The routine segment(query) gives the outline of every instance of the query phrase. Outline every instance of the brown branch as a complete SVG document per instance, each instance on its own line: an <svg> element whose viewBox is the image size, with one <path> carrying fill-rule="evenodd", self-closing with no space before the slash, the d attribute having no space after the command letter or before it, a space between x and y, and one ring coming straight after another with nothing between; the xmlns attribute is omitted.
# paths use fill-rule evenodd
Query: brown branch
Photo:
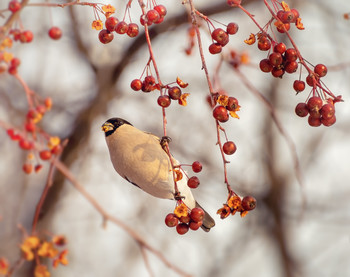
<svg viewBox="0 0 350 277"><path fill-rule="evenodd" d="M248 89L252 93L263 103L268 110L276 126L280 133L284 138L287 143L291 153L293 159L294 165L295 174L300 186L304 186L304 183L301 170L299 159L297 154L296 147L292 139L284 128L276 113L275 109L269 101L259 90L254 87L246 77L238 68L234 68L235 72L239 76L243 83Z"/></svg>
<svg viewBox="0 0 350 277"><path fill-rule="evenodd" d="M129 235L136 241L140 244L140 246L145 248L155 255L161 261L168 267L180 275L189 277L191 275L185 272L178 267L173 264L164 256L162 252L158 251L145 241L143 237L136 232L122 221L106 212L104 209L95 199L77 180L68 168L59 160L54 159L52 163L70 182L85 198L101 215L103 217L103 221L110 221L114 223L124 230Z"/></svg>

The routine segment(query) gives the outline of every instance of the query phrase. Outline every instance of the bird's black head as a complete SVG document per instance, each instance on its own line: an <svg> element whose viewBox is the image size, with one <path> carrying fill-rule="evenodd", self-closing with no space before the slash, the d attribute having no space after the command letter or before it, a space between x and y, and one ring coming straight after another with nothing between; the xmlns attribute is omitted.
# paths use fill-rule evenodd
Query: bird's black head
<svg viewBox="0 0 350 277"><path fill-rule="evenodd" d="M102 130L106 133L105 134L106 137L114 133L115 130L119 127L125 124L127 124L133 126L129 122L123 119L119 118L110 118L112 119L108 119L102 126Z"/></svg>

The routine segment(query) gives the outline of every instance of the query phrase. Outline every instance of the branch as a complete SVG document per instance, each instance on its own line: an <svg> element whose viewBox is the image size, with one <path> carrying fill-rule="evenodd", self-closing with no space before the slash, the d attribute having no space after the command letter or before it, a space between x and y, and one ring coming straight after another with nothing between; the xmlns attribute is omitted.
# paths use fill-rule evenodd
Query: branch
<svg viewBox="0 0 350 277"><path fill-rule="evenodd" d="M161 261L168 267L177 273L182 276L190 277L191 275L185 272L178 267L173 264L168 260L166 258L162 253L154 248L143 239L141 235L140 235L127 225L117 218L107 213L104 209L95 199L76 179L69 169L59 160L53 160L52 163L71 183L90 203L102 216L104 222L109 221L113 222L121 228L127 233L143 248L143 247L151 252Z"/></svg>

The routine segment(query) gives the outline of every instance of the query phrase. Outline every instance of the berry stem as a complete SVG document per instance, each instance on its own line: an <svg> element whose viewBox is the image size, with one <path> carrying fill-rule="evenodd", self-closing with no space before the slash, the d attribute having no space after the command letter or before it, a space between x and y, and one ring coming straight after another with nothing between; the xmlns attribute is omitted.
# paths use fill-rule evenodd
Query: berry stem
<svg viewBox="0 0 350 277"><path fill-rule="evenodd" d="M213 101L214 90L210 79L209 74L204 55L202 43L201 36L198 26L196 15L198 13L195 8L194 5L193 0L189 0L190 10L191 10L192 26L194 27L196 34L197 40L200 56L202 63L202 69L204 70L210 94L212 101ZM224 167L224 181L227 186L228 192L232 194L232 190L230 185L229 184L227 176L227 162L224 155L222 148L222 145L220 137L220 133L221 127L218 121L219 120L215 120L217 133L217 143L219 146L223 161Z"/></svg>
<svg viewBox="0 0 350 277"><path fill-rule="evenodd" d="M208 68L207 68L205 59L203 49L200 31L199 30L196 15L196 10L193 3L193 0L189 0L190 8L191 11L192 25L194 28L196 33L199 50L200 56L202 63L202 69L204 70L207 81L210 94L213 95L214 92L213 89L209 75Z"/></svg>
<svg viewBox="0 0 350 277"><path fill-rule="evenodd" d="M30 108L33 108L34 106L34 104L32 100L33 91L29 88L25 81L22 79L18 73L14 74L14 77L19 81L23 88L24 88L27 99L28 104Z"/></svg>
<svg viewBox="0 0 350 277"><path fill-rule="evenodd" d="M46 184L44 189L42 193L38 203L37 203L35 212L32 224L32 228L31 233L32 235L35 234L36 227L38 222L41 210L48 192L51 187L53 183L53 177L55 172L55 168L54 161L53 159L51 163L50 162L50 167L47 178ZM67 145L68 141L69 140L67 140L62 143L62 149ZM59 158L57 156L53 158L55 159Z"/></svg>
<svg viewBox="0 0 350 277"><path fill-rule="evenodd" d="M259 99L261 100L268 110L277 128L280 133L284 138L290 150L293 159L294 165L295 174L298 181L301 187L305 186L304 185L299 159L297 153L296 147L292 139L286 131L283 126L277 115L274 107L269 101L258 89L253 86L247 78L238 68L234 68L236 75L241 79L243 83L248 89L252 93Z"/></svg>
<svg viewBox="0 0 350 277"><path fill-rule="evenodd" d="M146 249L152 253L161 261L167 266L175 272L182 276L191 276L180 268L176 266L166 258L164 254L160 251L151 246L145 239L132 228L127 225L121 220L113 216L107 212L85 188L84 186L80 184L73 174L67 167L66 165L62 163L59 159L54 159L52 162L54 165L61 173L87 200L101 215L103 217L103 221L108 221L112 222L118 226L122 229L142 247Z"/></svg>

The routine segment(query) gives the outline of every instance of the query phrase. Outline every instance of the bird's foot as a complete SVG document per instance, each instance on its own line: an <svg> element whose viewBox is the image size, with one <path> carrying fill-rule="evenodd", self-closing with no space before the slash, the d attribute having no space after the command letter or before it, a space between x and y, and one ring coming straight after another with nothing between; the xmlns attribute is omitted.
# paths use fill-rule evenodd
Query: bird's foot
<svg viewBox="0 0 350 277"><path fill-rule="evenodd" d="M160 144L163 149L166 150L166 145L167 145L171 142L171 138L168 136L163 136L160 140Z"/></svg>

